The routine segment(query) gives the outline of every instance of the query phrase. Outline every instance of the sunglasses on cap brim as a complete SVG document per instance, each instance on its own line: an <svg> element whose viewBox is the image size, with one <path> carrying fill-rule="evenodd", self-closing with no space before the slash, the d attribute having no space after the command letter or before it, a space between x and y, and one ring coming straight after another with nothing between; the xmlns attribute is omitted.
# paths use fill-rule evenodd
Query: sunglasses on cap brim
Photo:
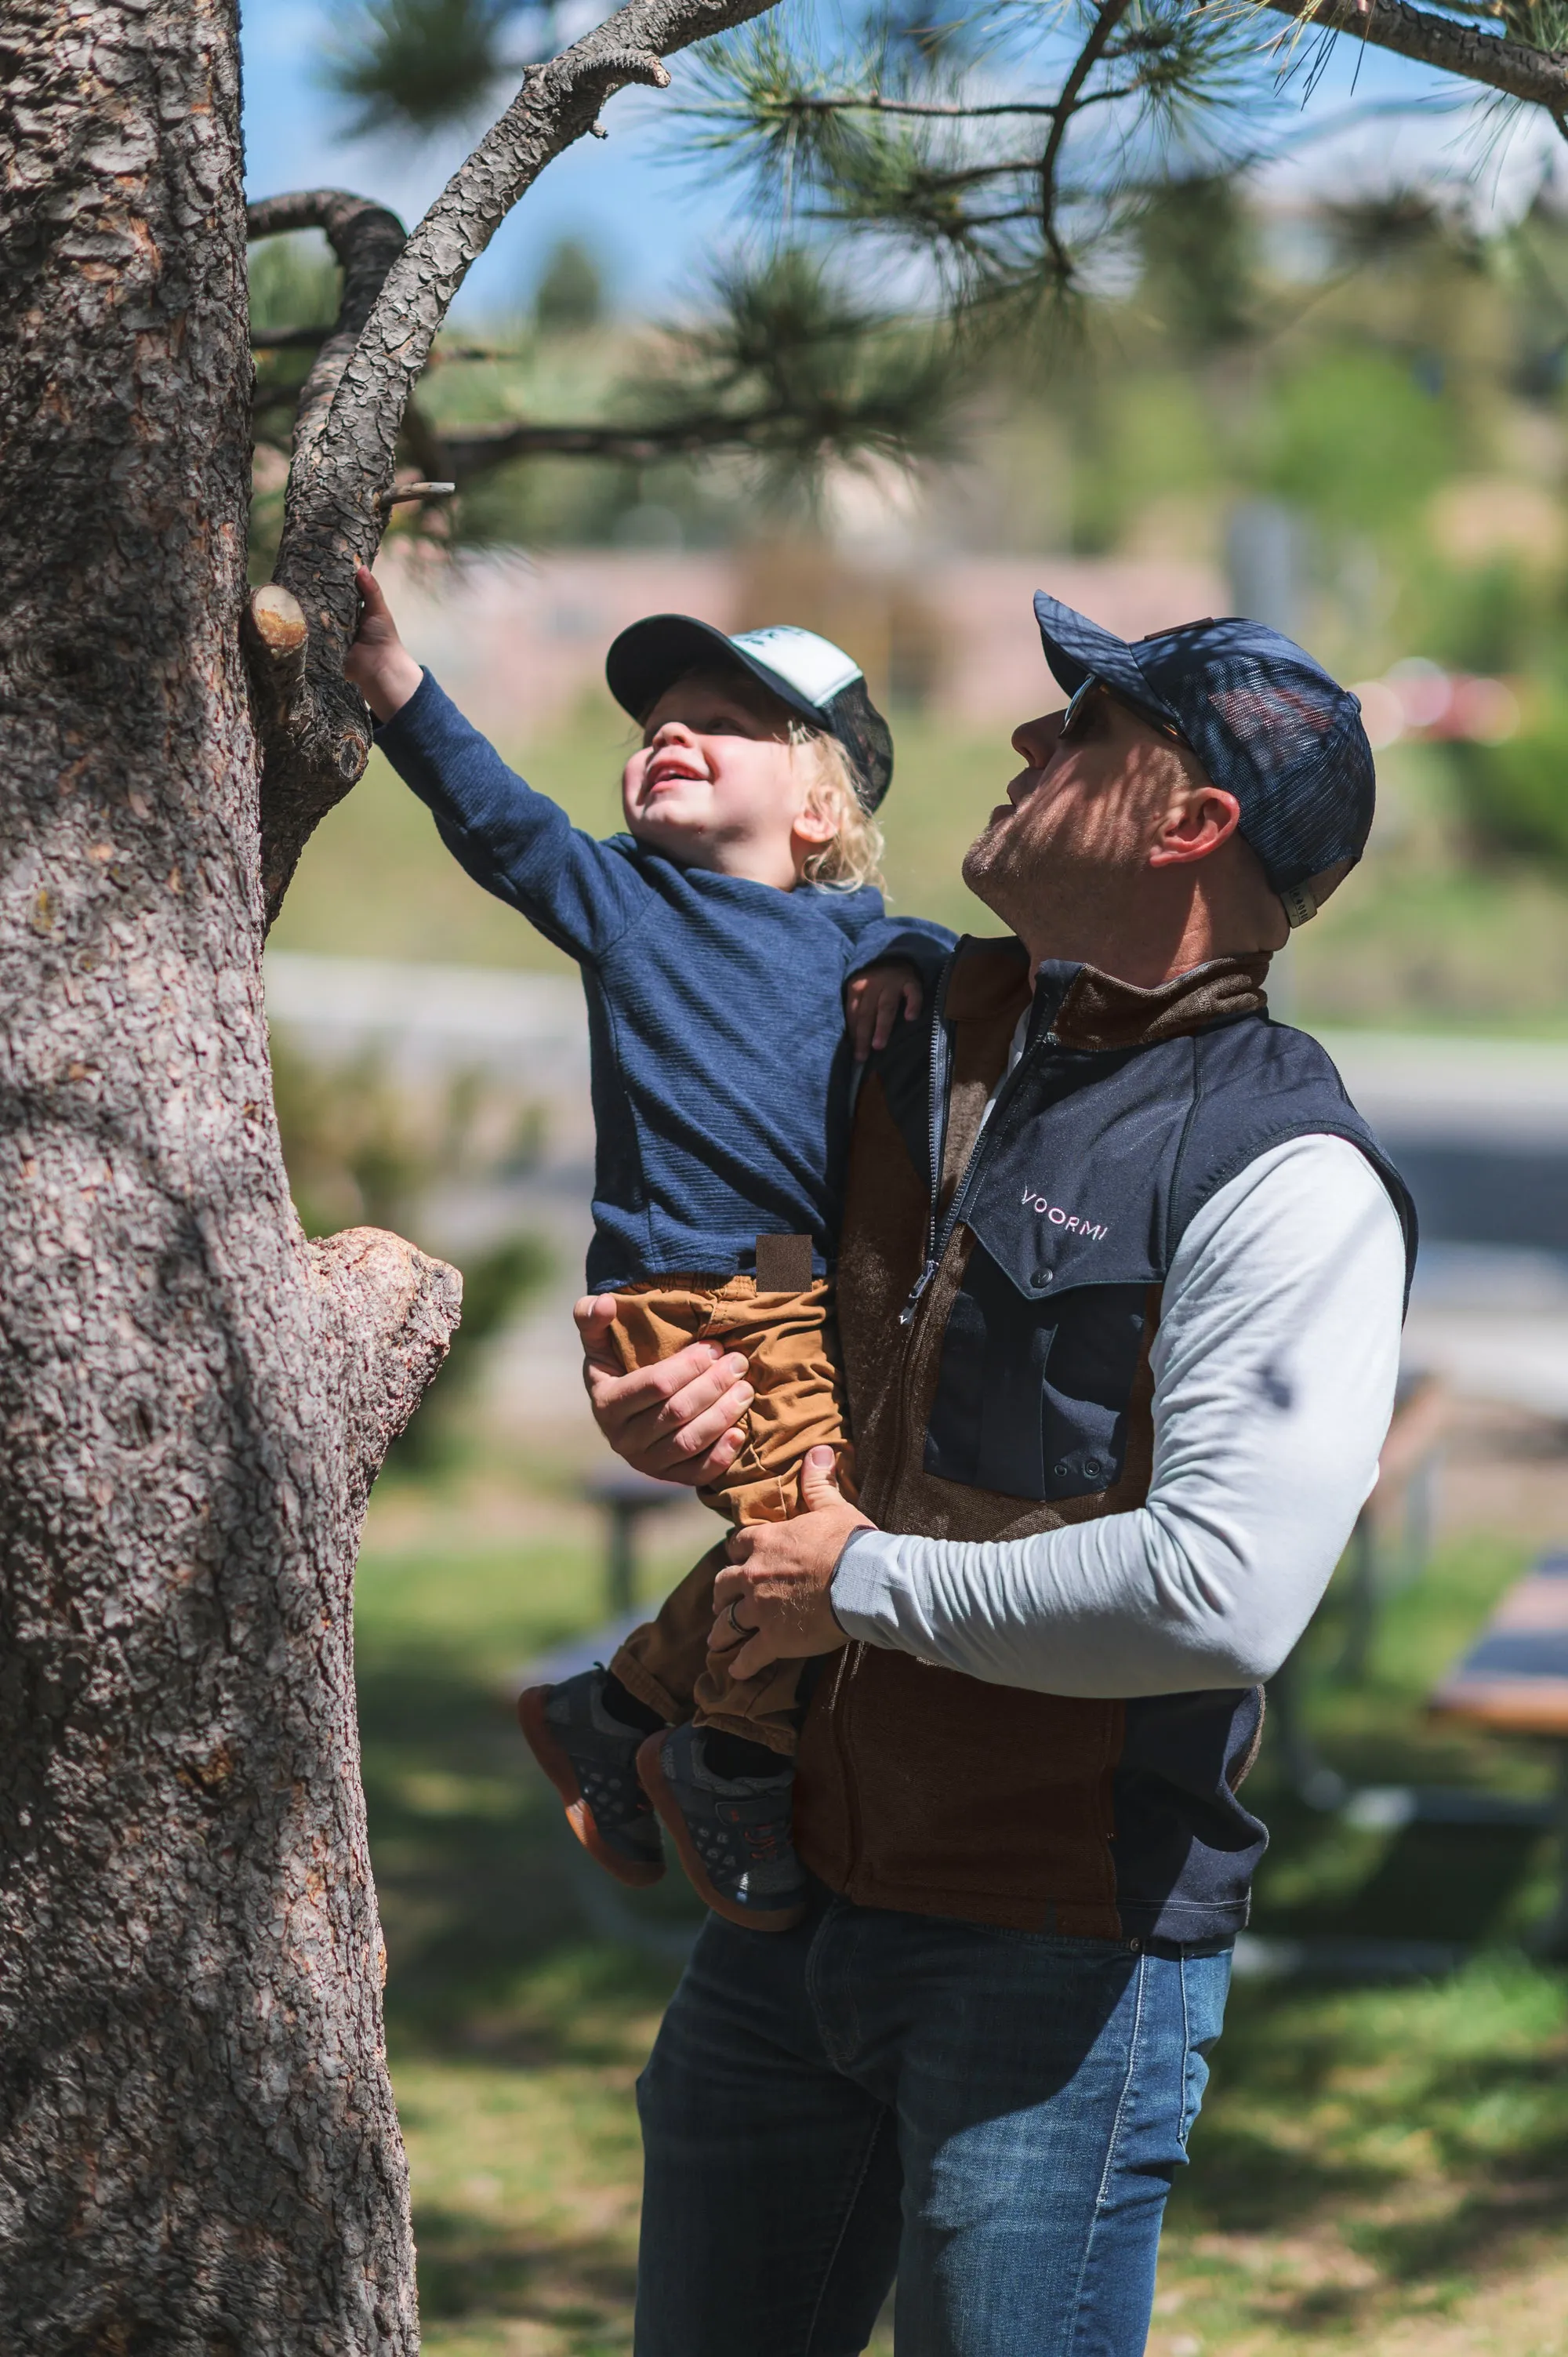
<svg viewBox="0 0 1568 2357"><path fill-rule="evenodd" d="M1083 681L1070 697L1058 727L1058 743L1068 738L1087 699L1096 691L1101 691L1157 733L1188 750L1187 741L1180 730L1165 717L1154 712L1091 674Z"/></svg>

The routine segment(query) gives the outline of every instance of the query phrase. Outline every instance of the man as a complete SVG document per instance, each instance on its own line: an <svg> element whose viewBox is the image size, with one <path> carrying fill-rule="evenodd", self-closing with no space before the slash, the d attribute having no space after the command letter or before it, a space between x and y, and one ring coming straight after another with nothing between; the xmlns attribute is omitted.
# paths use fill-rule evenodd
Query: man
<svg viewBox="0 0 1568 2357"><path fill-rule="evenodd" d="M1238 1797L1262 1729L1262 1687L1305 1627L1372 1482L1391 1406L1414 1226L1407 1198L1316 1043L1268 1019L1262 986L1270 954L1356 864L1372 821L1373 766L1356 703L1290 641L1247 621L1206 621L1129 645L1044 596L1036 615L1068 709L1015 732L1024 767L965 861L965 878L1015 937L961 943L928 1017L873 1057L858 1098L837 1287L863 1512L845 1505L824 1466L808 1469L796 1521L735 1535L714 1584L714 1643L740 1676L779 1658L823 1656L800 1737L796 1843L820 1889L807 1922L769 1941L708 1922L639 2088L648 2162L637 2345L641 2357L846 2357L861 2349L895 2274L898 2357L1133 2357L1144 2348L1163 2206L1198 2106L1264 1830ZM701 1348L625 1379L595 1361L596 1312L580 1305L596 1415L620 1451L649 1470L704 1480L736 1451L743 1363Z"/></svg>

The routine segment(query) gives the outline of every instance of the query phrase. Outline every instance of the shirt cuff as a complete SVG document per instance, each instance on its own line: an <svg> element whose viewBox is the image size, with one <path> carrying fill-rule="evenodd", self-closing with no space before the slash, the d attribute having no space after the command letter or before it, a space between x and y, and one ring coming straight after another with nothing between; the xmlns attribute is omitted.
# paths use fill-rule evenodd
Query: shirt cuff
<svg viewBox="0 0 1568 2357"><path fill-rule="evenodd" d="M387 722L373 724L372 741L379 748L389 749L406 727L416 726L440 692L428 668L422 667L421 683L410 697Z"/></svg>
<svg viewBox="0 0 1568 2357"><path fill-rule="evenodd" d="M840 1555L830 1587L830 1600L834 1616L851 1639L886 1650L905 1650L899 1640L900 1617L895 1598L903 1584L897 1557L898 1536L877 1530L861 1529L852 1534Z"/></svg>

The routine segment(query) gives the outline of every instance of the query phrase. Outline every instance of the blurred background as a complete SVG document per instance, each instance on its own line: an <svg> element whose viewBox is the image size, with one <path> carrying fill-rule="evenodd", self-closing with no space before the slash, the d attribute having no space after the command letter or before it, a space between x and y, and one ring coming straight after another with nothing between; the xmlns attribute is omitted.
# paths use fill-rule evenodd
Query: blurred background
<svg viewBox="0 0 1568 2357"><path fill-rule="evenodd" d="M1208 124L1113 186L1084 165L1062 199L1074 259L1046 303L1019 301L1016 249L964 262L907 235L918 156L807 156L779 198L779 57L682 62L672 117L634 93L538 184L477 269L421 391L403 478L456 477L458 499L402 507L380 564L407 641L524 773L596 834L615 830L628 728L601 682L607 640L638 614L672 608L734 628L790 619L851 647L897 732L886 866L894 904L987 931L957 866L1008 774L1010 726L1051 702L1028 602L1044 587L1125 634L1240 609L1290 630L1359 692L1380 761L1380 817L1362 870L1275 964L1275 1011L1321 1035L1417 1192L1426 1239L1384 1482L1274 1703L1251 1794L1275 1833L1190 2174L1175 2196L1152 2348L1158 2357L1372 2351L1551 2352L1568 2348L1568 2053L1556 1722L1476 1695L1552 1625L1551 1593L1517 1585L1568 1531L1568 190L1530 121L1502 121L1418 67L1324 50L1230 88L1209 58ZM426 2347L446 2357L580 2357L628 2349L639 2162L630 2088L696 1919L677 1879L634 1900L580 1860L511 1724L525 1669L585 1661L627 1595L657 1596L710 1540L712 1521L682 1498L625 1498L585 1414L569 1314L588 1234L591 1144L582 999L572 967L448 859L424 811L380 761L308 847L267 957L279 1111L297 1204L312 1232L369 1219L458 1262L467 1286L458 1345L373 1496L360 1574L357 1643L372 1844L391 1961L388 2032L414 2178ZM252 192L339 184L418 215L463 152L498 76L595 17L399 0L357 14L276 0L248 36ZM292 401L337 296L328 249L304 238L256 248L252 296L259 351L254 569L264 579L279 522ZM952 70L953 29L911 16L894 28L922 72ZM784 18L822 87L847 70L807 17ZM1500 1604L1514 1616L1466 1686L1451 1679ZM779 214L816 188L814 243Z"/></svg>

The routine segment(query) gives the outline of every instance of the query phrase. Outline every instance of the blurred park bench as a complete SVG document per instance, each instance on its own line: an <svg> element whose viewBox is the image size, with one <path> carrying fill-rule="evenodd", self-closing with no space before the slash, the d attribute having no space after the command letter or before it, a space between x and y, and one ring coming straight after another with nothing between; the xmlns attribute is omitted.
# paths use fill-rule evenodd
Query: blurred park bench
<svg viewBox="0 0 1568 2357"><path fill-rule="evenodd" d="M1559 1891L1554 1910L1538 1936L1538 1945L1548 1954L1561 1954L1568 1948L1568 1553L1546 1555L1508 1591L1473 1645L1432 1697L1432 1712L1498 1734L1535 1738L1551 1745L1556 1766L1556 1798L1548 1813L1559 1837Z"/></svg>

